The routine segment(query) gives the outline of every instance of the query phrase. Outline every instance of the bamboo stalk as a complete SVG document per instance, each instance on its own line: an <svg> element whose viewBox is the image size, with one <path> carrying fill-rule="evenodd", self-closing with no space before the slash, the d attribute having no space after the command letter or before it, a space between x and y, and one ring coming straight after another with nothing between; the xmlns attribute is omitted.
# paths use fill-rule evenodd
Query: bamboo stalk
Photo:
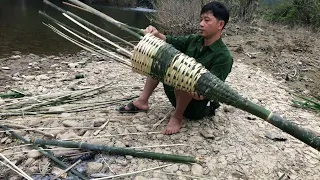
<svg viewBox="0 0 320 180"><path fill-rule="evenodd" d="M69 167L66 165L61 161L54 156L50 153L46 151L45 151L40 148L36 146L32 146L34 149L39 150L42 154L46 156L52 160L59 166L65 168ZM14 137L20 140L26 144L27 144L31 143L19 135L14 132L10 131L10 129L5 126L1 125L0 126L1 128L5 129L5 130L10 132ZM77 171L72 169L70 171L74 174L81 178L82 179L87 180L89 179Z"/></svg>
<svg viewBox="0 0 320 180"><path fill-rule="evenodd" d="M129 155L137 157L155 159L167 161L179 162L184 163L195 163L199 162L199 159L194 157L188 156L182 156L170 154L157 153L153 152L143 151L131 149L122 148L116 147L112 147L100 145L91 144L83 142L64 141L48 140L38 139L34 139L33 138L32 143L42 145L49 145L65 147L70 148L78 148L86 150L96 151L110 153L108 154L123 155Z"/></svg>
<svg viewBox="0 0 320 180"><path fill-rule="evenodd" d="M24 175L25 178L29 180L34 180L23 171L14 164L1 153L0 152L0 156L8 163L19 172Z"/></svg>
<svg viewBox="0 0 320 180"><path fill-rule="evenodd" d="M125 24L118 21L95 9L77 0L68 0L71 2L87 10L91 13L96 15L106 20L114 25L127 32L135 37L139 39L142 39L142 36L141 36L137 33L133 31L128 28L128 25L125 25ZM140 33L143 33L142 29L141 31L140 29Z"/></svg>
<svg viewBox="0 0 320 180"><path fill-rule="evenodd" d="M16 92L11 92L4 94L0 94L0 98L18 98L23 97L25 96L21 94Z"/></svg>
<svg viewBox="0 0 320 180"><path fill-rule="evenodd" d="M25 129L29 129L30 127L25 126L21 125L9 124L3 124L6 126L12 128L19 128L23 130ZM41 131L37 129L32 130L35 132L51 138L54 138L54 135L53 134L49 134L45 132Z"/></svg>
<svg viewBox="0 0 320 180"><path fill-rule="evenodd" d="M109 36L114 39L126 44L127 45L131 46L129 47L134 47L134 45L127 41L126 41L119 37L93 24L87 21L72 13L68 11L66 11L59 7L47 0L44 0L43 2L48 5L57 10L63 13L65 13L71 16L77 20L80 21L85 24L89 26L90 26L96 30Z"/></svg>
<svg viewBox="0 0 320 180"><path fill-rule="evenodd" d="M154 170L159 169L173 165L171 164L166 164L168 165L164 165L157 167L151 168L138 171L127 173L117 175L105 177L92 179L90 180L102 180L116 178L121 177L128 176L136 174L145 172Z"/></svg>

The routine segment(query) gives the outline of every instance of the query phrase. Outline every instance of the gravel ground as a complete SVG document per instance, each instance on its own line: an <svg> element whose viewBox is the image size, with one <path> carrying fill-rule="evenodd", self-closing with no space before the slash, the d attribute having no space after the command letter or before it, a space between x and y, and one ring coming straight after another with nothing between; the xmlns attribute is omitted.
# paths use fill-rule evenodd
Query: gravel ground
<svg viewBox="0 0 320 180"><path fill-rule="evenodd" d="M45 57L49 60L56 58L56 64L40 74L26 75L21 71L13 76L15 81L4 88L18 88L31 94L32 100L37 100L36 95L44 94L48 95L73 93L86 89L93 88L108 84L99 94L67 104L52 106L41 110L58 111L62 112L57 114L51 114L16 116L2 116L2 123L21 125L37 128L55 128L42 131L54 134L57 139L74 139L74 141L85 141L90 143L121 147L134 147L141 150L199 157L203 158L203 162L196 164L190 164L172 163L155 160L143 159L130 156L118 156L103 154L97 154L91 159L85 160L74 168L90 177L99 177L116 175L172 164L166 167L123 177L119 179L153 179L198 179L202 178L213 179L280 179L319 179L320 173L319 152L264 121L243 111L224 105L219 108L215 117L210 117L197 121L191 121L186 119L180 133L169 136L160 133L168 121L166 115L172 108L163 91L160 84L150 99L150 109L147 113L129 114L119 114L115 109L129 100L100 106L96 106L98 102L105 103L111 99L131 98L137 96L142 90L145 77L139 75L119 64L108 60L104 60L88 53L81 52L71 57L59 57L59 62L56 57ZM283 86L283 80L275 80L272 74L265 73L258 68L246 65L235 58L233 70L227 80L228 84L242 95L297 124L320 133L320 117L314 113L290 106L291 100L290 89ZM2 154L14 162L29 175L36 179L49 179L59 170L55 164L36 151L32 151L27 147L16 147L2 151ZM23 144L2 131L0 148L2 149ZM58 156L63 156L65 161L72 165L66 158L81 152L77 149L69 150L59 148L51 151ZM0 170L2 176L12 179L19 179L15 173L2 166ZM43 135L29 131L20 131L18 133L28 139L32 137L43 138ZM69 108L76 108L93 105L95 109L77 112L69 112ZM12 100L0 99L0 106L4 107L11 103L24 101L19 99ZM108 125L95 136L96 128L108 121ZM29 64L30 70L35 69L42 61L36 61L38 57L33 60L38 63ZM286 139L286 141L271 141L270 136ZM74 79L75 74L85 74L83 79ZM162 118L166 118L159 126L152 128ZM71 127L84 127L77 130Z"/></svg>

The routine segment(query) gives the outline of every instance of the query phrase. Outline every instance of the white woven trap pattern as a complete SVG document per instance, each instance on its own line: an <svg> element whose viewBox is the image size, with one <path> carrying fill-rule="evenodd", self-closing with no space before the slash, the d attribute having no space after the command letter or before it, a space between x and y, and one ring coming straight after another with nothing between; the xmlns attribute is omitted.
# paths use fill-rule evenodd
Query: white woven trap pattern
<svg viewBox="0 0 320 180"><path fill-rule="evenodd" d="M150 74L151 68L153 62L153 58L152 57L156 54L160 47L164 45L166 42L148 33L143 38L137 45L134 49L133 55L131 59L133 71L139 73L139 74L148 75Z"/></svg>
<svg viewBox="0 0 320 180"><path fill-rule="evenodd" d="M199 63L193 58L186 55L182 53L180 53L175 56L170 65L166 73L166 75L164 79L164 83L171 85L176 88L182 90L190 92L195 92L195 86L198 80L201 76L202 74L207 72L207 70Z"/></svg>

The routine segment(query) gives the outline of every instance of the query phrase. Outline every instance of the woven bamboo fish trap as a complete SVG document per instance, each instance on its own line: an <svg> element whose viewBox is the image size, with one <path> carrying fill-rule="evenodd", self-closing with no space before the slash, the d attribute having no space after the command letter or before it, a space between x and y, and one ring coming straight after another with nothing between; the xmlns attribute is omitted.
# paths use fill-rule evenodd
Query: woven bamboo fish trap
<svg viewBox="0 0 320 180"><path fill-rule="evenodd" d="M190 92L196 92L211 100L217 101L237 108L257 116L271 124L305 143L319 151L320 151L320 139L315 133L304 129L283 118L279 115L273 113L265 108L250 101L239 94L205 68L193 58L182 53L169 44L151 34L139 35L139 31L142 34L141 30L131 27L116 20L77 0L68 0L84 10L92 13L104 19L139 39L139 41L136 45L132 45L133 49L133 54L126 49L122 49L115 45L118 53L126 56L131 61L129 62L117 57L112 57L131 67L134 72L147 76L149 76L175 88ZM80 20L84 23L92 26L90 23L67 11L55 6L48 1L44 0L45 3L59 10L72 21L71 16L76 19ZM78 43L77 45L92 52L97 52L89 47ZM62 34L59 31L51 26L48 26L60 35ZM104 31L97 27L93 26L97 30ZM40 14L44 15L50 19L51 18L41 12ZM61 23L56 23L61 26Z"/></svg>

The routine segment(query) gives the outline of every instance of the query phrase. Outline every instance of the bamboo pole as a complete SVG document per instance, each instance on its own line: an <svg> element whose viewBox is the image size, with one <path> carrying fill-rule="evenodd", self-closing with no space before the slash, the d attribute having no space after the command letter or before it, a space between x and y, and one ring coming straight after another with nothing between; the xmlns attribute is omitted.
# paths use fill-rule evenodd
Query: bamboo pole
<svg viewBox="0 0 320 180"><path fill-rule="evenodd" d="M65 13L71 16L77 20L80 21L85 24L89 26L90 26L96 30L109 36L114 39L126 44L127 45L131 47L133 47L135 46L131 43L109 32L89 22L74 14L59 7L47 0L44 0L44 3L59 11L63 13Z"/></svg>
<svg viewBox="0 0 320 180"><path fill-rule="evenodd" d="M30 141L35 144L44 145L48 145L64 147L71 148L78 148L86 150L96 151L110 153L108 154L123 155L129 155L137 157L154 159L184 163L195 163L199 162L199 158L188 156L182 156L170 154L157 153L153 152L143 151L132 149L128 149L124 148L114 147L99 145L91 144L83 142L63 141L51 140L35 139L34 139Z"/></svg>
<svg viewBox="0 0 320 180"><path fill-rule="evenodd" d="M93 14L94 14L104 19L121 29L127 32L135 37L139 39L142 39L142 36L135 32L129 29L128 26L123 23L116 20L109 16L81 2L77 0L68 0L71 2L87 10ZM140 29L140 33L143 33L142 29L141 31Z"/></svg>
<svg viewBox="0 0 320 180"><path fill-rule="evenodd" d="M52 160L59 166L64 168L68 168L68 166L54 156L50 153L46 151L42 150L43 149L36 146L31 146L35 149L39 151L44 155L51 159ZM14 132L10 131L11 130L7 127L3 125L0 125L1 128L5 129L5 130L10 132L14 137L20 140L26 144L30 144L31 143L19 135ZM88 180L89 179L77 171L72 169L70 171L75 175L76 175L82 179L84 180Z"/></svg>

